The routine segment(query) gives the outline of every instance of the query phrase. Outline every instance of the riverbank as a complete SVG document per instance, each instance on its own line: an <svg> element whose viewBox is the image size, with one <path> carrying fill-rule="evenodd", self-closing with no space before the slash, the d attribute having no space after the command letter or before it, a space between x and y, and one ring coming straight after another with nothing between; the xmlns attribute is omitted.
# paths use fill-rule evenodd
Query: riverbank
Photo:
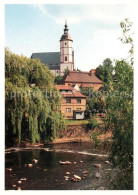
<svg viewBox="0 0 138 195"><path fill-rule="evenodd" d="M88 129L87 122L86 120L83 121L75 122L70 120L65 130L59 133L57 137L52 141L42 142L41 141L33 144L32 145L31 140L20 141L22 142L20 144L16 144L13 146L18 147L36 147L43 146L49 144L53 145L54 144L71 143L77 143L94 142L93 138L95 138L99 140L99 142L107 141L111 142L112 140L112 135L111 131L104 131L96 127L94 130L90 129Z"/></svg>
<svg viewBox="0 0 138 195"><path fill-rule="evenodd" d="M71 124L69 125L68 125L65 131L61 132L58 136L53 142L53 144L56 143L62 143L79 142L94 142L93 138L92 140L93 135L101 142L105 141L106 140L111 141L112 134L111 131L107 131L105 132L98 128L96 128L93 130L88 128L86 124L81 125L79 124Z"/></svg>

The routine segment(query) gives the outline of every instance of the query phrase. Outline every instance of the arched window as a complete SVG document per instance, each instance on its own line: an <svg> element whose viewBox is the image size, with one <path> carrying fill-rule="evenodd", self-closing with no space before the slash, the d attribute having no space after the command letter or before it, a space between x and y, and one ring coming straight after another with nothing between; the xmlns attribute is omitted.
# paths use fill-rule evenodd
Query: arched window
<svg viewBox="0 0 138 195"><path fill-rule="evenodd" d="M65 61L67 61L67 56L65 56Z"/></svg>

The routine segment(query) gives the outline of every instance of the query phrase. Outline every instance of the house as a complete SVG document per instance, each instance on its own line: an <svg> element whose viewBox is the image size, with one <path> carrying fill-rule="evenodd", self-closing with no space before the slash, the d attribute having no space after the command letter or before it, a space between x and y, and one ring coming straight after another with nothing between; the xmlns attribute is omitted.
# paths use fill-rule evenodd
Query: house
<svg viewBox="0 0 138 195"><path fill-rule="evenodd" d="M95 70L93 69L91 69L90 72L74 71L69 71L63 78L60 83L61 84L67 86L71 86L73 87L77 85L79 87L91 87L95 89L95 90L99 90L102 86L103 85L103 81L102 81L98 78L95 76Z"/></svg>
<svg viewBox="0 0 138 195"><path fill-rule="evenodd" d="M66 119L84 119L84 112L86 109L86 97L71 86L61 85L56 85L57 88L60 92L62 97L61 104L61 112L65 115Z"/></svg>
<svg viewBox="0 0 138 195"><path fill-rule="evenodd" d="M52 73L54 73L55 76L63 75L65 70L67 69L71 71L75 70L74 69L74 51L72 45L73 41L71 37L68 32L69 30L67 24L67 22L65 22L65 26L63 35L61 36L60 43L60 52L50 52L34 53L31 55L31 59L39 59L41 63L43 63L48 66Z"/></svg>

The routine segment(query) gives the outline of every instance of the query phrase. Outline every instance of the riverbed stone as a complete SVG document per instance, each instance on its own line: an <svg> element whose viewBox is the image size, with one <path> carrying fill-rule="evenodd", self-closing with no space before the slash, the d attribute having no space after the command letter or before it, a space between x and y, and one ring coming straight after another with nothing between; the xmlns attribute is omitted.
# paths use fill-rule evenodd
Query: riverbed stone
<svg viewBox="0 0 138 195"><path fill-rule="evenodd" d="M83 177L87 177L88 175L87 174L83 174Z"/></svg>
<svg viewBox="0 0 138 195"><path fill-rule="evenodd" d="M19 179L22 181L26 181L28 179L24 178Z"/></svg>
<svg viewBox="0 0 138 195"><path fill-rule="evenodd" d="M33 164L28 164L28 167L31 167L29 168L33 167Z"/></svg>
<svg viewBox="0 0 138 195"><path fill-rule="evenodd" d="M77 181L81 181L81 177L77 175L74 175L74 179Z"/></svg>
<svg viewBox="0 0 138 195"><path fill-rule="evenodd" d="M66 175L70 175L70 172L66 172Z"/></svg>
<svg viewBox="0 0 138 195"><path fill-rule="evenodd" d="M101 168L101 164L95 164L93 165L97 168Z"/></svg>
<svg viewBox="0 0 138 195"><path fill-rule="evenodd" d="M88 171L83 171L83 174L88 174Z"/></svg>
<svg viewBox="0 0 138 195"><path fill-rule="evenodd" d="M106 164L110 164L110 162L109 161L105 161Z"/></svg>
<svg viewBox="0 0 138 195"><path fill-rule="evenodd" d="M38 160L36 159L31 160L36 164L38 163Z"/></svg>

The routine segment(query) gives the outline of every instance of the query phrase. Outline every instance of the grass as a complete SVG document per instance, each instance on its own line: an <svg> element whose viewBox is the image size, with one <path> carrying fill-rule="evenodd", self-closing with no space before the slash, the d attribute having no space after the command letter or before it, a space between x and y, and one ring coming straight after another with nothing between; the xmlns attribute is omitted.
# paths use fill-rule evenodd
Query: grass
<svg viewBox="0 0 138 195"><path fill-rule="evenodd" d="M67 125L84 125L88 124L88 120L71 120L67 119L66 122Z"/></svg>

